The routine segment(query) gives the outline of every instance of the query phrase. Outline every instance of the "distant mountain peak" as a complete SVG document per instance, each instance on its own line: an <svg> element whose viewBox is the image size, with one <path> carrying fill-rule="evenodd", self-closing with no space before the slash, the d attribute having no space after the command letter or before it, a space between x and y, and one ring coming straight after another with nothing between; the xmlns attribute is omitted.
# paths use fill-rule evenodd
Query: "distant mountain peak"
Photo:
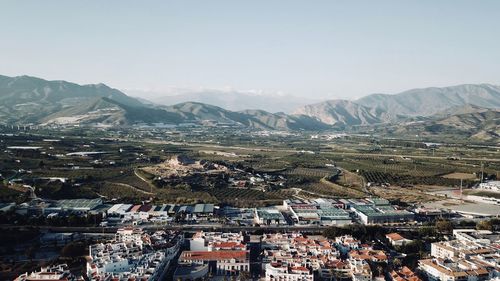
<svg viewBox="0 0 500 281"><path fill-rule="evenodd" d="M292 115L281 112L272 113L262 108L252 106L251 100L244 100L248 96L234 95L229 91L220 100L230 97L234 103L241 103L245 106L240 110L229 110L218 103L209 103L190 98L194 96L184 96L185 101L168 106L142 102L102 83L85 85L80 85L62 80L51 81L29 76L8 77L0 75L0 123L7 124L81 124L86 125L105 124L111 126L121 126L162 123L167 124L196 123L206 125L223 124L269 130L306 130L347 129L351 126L366 126L379 125L388 126L404 120L417 120L424 122L434 122L429 128L451 128L456 131L461 131L460 126L484 128L484 131L469 129L473 131L477 131L478 135L491 137L498 133L498 117L500 105L500 87L489 84L467 84L441 88L433 87L409 90L395 95L373 94L354 101L342 99L319 102L299 106ZM257 103L278 104L288 97L252 95L252 99L261 98ZM421 129L425 131L427 127Z"/></svg>

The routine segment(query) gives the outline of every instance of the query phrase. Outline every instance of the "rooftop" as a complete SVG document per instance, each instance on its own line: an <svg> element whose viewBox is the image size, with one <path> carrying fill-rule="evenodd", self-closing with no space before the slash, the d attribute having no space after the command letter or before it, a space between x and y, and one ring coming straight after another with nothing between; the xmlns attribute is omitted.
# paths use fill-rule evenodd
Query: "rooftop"
<svg viewBox="0 0 500 281"><path fill-rule="evenodd" d="M248 251L243 251L237 250L239 251L186 251L182 252L180 259L184 261L193 260L211 261L224 260L229 260L233 259L238 260L248 260Z"/></svg>

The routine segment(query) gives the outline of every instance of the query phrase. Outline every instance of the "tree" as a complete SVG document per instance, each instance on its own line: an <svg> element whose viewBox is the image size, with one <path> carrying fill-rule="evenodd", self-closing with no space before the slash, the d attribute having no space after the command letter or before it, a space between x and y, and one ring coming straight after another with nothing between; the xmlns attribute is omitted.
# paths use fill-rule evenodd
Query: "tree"
<svg viewBox="0 0 500 281"><path fill-rule="evenodd" d="M476 229L479 230L487 230L492 231L493 229L493 225L491 220L482 220L484 221L479 221L476 225Z"/></svg>
<svg viewBox="0 0 500 281"><path fill-rule="evenodd" d="M431 226L423 226L418 229L418 234L422 237L429 237L434 236L436 235L436 231L435 227Z"/></svg>
<svg viewBox="0 0 500 281"><path fill-rule="evenodd" d="M453 224L448 220L438 220L437 222L436 220L435 226L438 232L441 233L451 233L453 230Z"/></svg>
<svg viewBox="0 0 500 281"><path fill-rule="evenodd" d="M85 255L87 253L86 251L87 249L84 243L80 242L72 242L63 247L61 251L61 256L73 258Z"/></svg>
<svg viewBox="0 0 500 281"><path fill-rule="evenodd" d="M250 272L246 271L242 271L241 273L240 271L239 279L240 281L244 281L251 280Z"/></svg>
<svg viewBox="0 0 500 281"><path fill-rule="evenodd" d="M393 264L394 268L400 268L402 265L402 261L400 259L396 258L393 260Z"/></svg>
<svg viewBox="0 0 500 281"><path fill-rule="evenodd" d="M28 259L32 262L36 255L37 250L38 250L36 246L34 245L33 245L26 249L26 250L25 254L27 259Z"/></svg>
<svg viewBox="0 0 500 281"><path fill-rule="evenodd" d="M380 265L379 264L376 268L377 276L382 276L384 272L384 270L382 266Z"/></svg>

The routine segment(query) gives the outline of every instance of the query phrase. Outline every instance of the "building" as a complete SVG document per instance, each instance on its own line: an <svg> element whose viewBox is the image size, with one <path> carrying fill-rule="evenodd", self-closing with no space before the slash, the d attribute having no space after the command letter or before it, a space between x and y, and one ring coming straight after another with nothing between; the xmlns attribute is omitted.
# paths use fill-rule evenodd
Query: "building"
<svg viewBox="0 0 500 281"><path fill-rule="evenodd" d="M181 264L175 269L173 280L179 281L198 280L202 280L207 277L209 272L209 268L208 264Z"/></svg>
<svg viewBox="0 0 500 281"><path fill-rule="evenodd" d="M352 281L371 281L373 276L372 273L371 269L367 261L366 260L350 259L348 260L349 264L349 268L350 268L349 274Z"/></svg>
<svg viewBox="0 0 500 281"><path fill-rule="evenodd" d="M144 280L151 281L162 280L165 272L168 268L172 259L176 257L184 241L183 233L171 231L172 232L159 231L152 234L146 233L139 229L130 228L118 229L114 239L108 242L95 244L89 247L89 259L87 263L87 276L92 280Z"/></svg>
<svg viewBox="0 0 500 281"><path fill-rule="evenodd" d="M419 268L427 277L430 281L439 280L479 281L488 280L500 277L500 236L496 233L489 231L467 230L458 229L454 231L455 240L437 242L431 244L431 254L433 258L419 261Z"/></svg>
<svg viewBox="0 0 500 281"><path fill-rule="evenodd" d="M256 208L255 211L255 222L260 225L282 225L286 224L286 221L283 215L277 208L270 207L266 207L264 208Z"/></svg>
<svg viewBox="0 0 500 281"><path fill-rule="evenodd" d="M206 219L214 215L214 204L196 204L193 209L192 214L196 219Z"/></svg>
<svg viewBox="0 0 500 281"><path fill-rule="evenodd" d="M356 250L361 249L361 242L353 237L349 235L343 235L345 236L340 236L335 238L335 242L337 247L340 251L342 254L346 254L352 250Z"/></svg>
<svg viewBox="0 0 500 281"><path fill-rule="evenodd" d="M464 229L454 229L453 234L456 239L462 241L466 241L478 243L482 245L489 245L494 243L500 240L500 234L490 231L486 230Z"/></svg>
<svg viewBox="0 0 500 281"><path fill-rule="evenodd" d="M314 276L308 268L301 266L290 267L286 265L279 263L269 263L265 265L265 280L268 281L313 281Z"/></svg>
<svg viewBox="0 0 500 281"><path fill-rule="evenodd" d="M495 273L480 265L472 262L457 262L441 259L427 259L419 261L419 268L426 276L431 281L479 281L488 280L492 278L497 277Z"/></svg>
<svg viewBox="0 0 500 281"><path fill-rule="evenodd" d="M230 250L246 250L246 246L244 243L245 238L241 233L209 232L199 231L193 235L193 236L189 241L190 251L210 251L219 249Z"/></svg>
<svg viewBox="0 0 500 281"><path fill-rule="evenodd" d="M471 256L478 255L491 254L499 251L493 247L486 246L478 243L464 240L452 240L450 241L436 242L431 244L431 255L436 258L449 259L453 259L468 258Z"/></svg>
<svg viewBox="0 0 500 281"><path fill-rule="evenodd" d="M247 226L253 225L255 220L255 213L253 209L249 208L238 208L227 206L225 206L222 210L223 217L226 218L227 222L230 224L235 224Z"/></svg>
<svg viewBox="0 0 500 281"><path fill-rule="evenodd" d="M83 278L78 278L71 274L66 264L61 264L48 267L42 267L40 271L36 272L22 274L13 281L70 281L83 280Z"/></svg>
<svg viewBox="0 0 500 281"><path fill-rule="evenodd" d="M179 275L185 275L184 279L189 275L198 275L205 271L205 268L199 266L207 266L206 270L213 275L234 276L240 275L243 272L249 272L250 268L249 251L245 242L245 237L240 233L208 232L201 231L194 234L189 243L190 251L184 251L179 258L179 264L186 269L179 269ZM195 272L187 274L190 270Z"/></svg>
<svg viewBox="0 0 500 281"><path fill-rule="evenodd" d="M185 264L206 265L209 267L209 271L216 275L239 275L242 271L249 272L250 270L249 251L245 250L244 251L238 250L221 250L219 251L183 251L179 259L179 262Z"/></svg>
<svg viewBox="0 0 500 281"><path fill-rule="evenodd" d="M294 222L300 225L307 225L311 224L322 225L343 225L350 224L352 221L348 212L347 212L341 208L342 204L335 200L331 199L318 199L310 201L308 200L301 200L296 199L292 200L284 200L283 205L291 214Z"/></svg>
<svg viewBox="0 0 500 281"><path fill-rule="evenodd" d="M382 199L371 198L363 201L359 200L349 200L353 202L351 202L350 209L355 213L362 223L367 224L384 224L403 223L407 222L414 221L414 214L405 210L399 210L388 204L388 200Z"/></svg>
<svg viewBox="0 0 500 281"><path fill-rule="evenodd" d="M405 266L397 270L394 270L390 272L390 281L422 281L420 277L416 274L409 268Z"/></svg>
<svg viewBox="0 0 500 281"><path fill-rule="evenodd" d="M265 234L262 238L261 248L263 249L262 256L262 268L265 272L265 280L313 280L315 271L324 276L328 276L332 275L333 264L340 261L339 257L339 253L334 246L333 241L322 238L310 238L298 233L279 233L275 234Z"/></svg>
<svg viewBox="0 0 500 281"><path fill-rule="evenodd" d="M15 203L0 203L0 213L2 212L6 212L10 211L14 209L16 205Z"/></svg>
<svg viewBox="0 0 500 281"><path fill-rule="evenodd" d="M390 234L386 234L386 237L393 246L403 246L407 244L412 242L412 240L408 239L405 238L398 233L388 233Z"/></svg>
<svg viewBox="0 0 500 281"><path fill-rule="evenodd" d="M480 183L478 188L481 189L495 191L500 191L500 181L487 181L489 182Z"/></svg>
<svg viewBox="0 0 500 281"><path fill-rule="evenodd" d="M351 250L349 253L349 259L362 260L364 260L368 262L380 263L382 262L386 263L388 259L388 258L384 251L382 250L364 249L360 249L358 250Z"/></svg>

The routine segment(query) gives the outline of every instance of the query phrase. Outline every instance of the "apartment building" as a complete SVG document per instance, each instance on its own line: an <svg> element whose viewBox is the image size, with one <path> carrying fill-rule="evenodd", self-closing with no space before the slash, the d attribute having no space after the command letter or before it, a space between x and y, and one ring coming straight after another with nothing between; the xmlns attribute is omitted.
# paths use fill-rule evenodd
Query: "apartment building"
<svg viewBox="0 0 500 281"><path fill-rule="evenodd" d="M150 234L146 233L139 229L129 228L124 228L118 230L113 240L103 243L94 244L89 247L89 254L90 258L87 263L87 276L92 280L143 280L152 281L161 280L172 259L178 254L180 248L184 242L184 237L182 233L173 231L169 232L161 231Z"/></svg>
<svg viewBox="0 0 500 281"><path fill-rule="evenodd" d="M431 254L433 258L419 261L419 268L431 281L435 280L452 281L458 280L463 281L477 281L488 280L500 277L500 236L496 233L490 231L468 230L462 230L458 229L454 231L455 240L439 242L431 244Z"/></svg>
<svg viewBox="0 0 500 281"><path fill-rule="evenodd" d="M261 246L263 250L262 257L262 268L265 272L265 280L312 280L315 272L329 274L329 271L323 269L328 269L334 262L339 261L339 253L335 247L333 241L322 238L310 238L298 233L279 233L275 234L265 234L262 238L262 242Z"/></svg>
<svg viewBox="0 0 500 281"><path fill-rule="evenodd" d="M244 271L248 272L250 270L249 251L245 250L244 251L238 250L224 250L220 251L183 251L178 261L182 264L188 264L207 265L209 266L209 270L214 275L229 275L234 276L239 274Z"/></svg>

